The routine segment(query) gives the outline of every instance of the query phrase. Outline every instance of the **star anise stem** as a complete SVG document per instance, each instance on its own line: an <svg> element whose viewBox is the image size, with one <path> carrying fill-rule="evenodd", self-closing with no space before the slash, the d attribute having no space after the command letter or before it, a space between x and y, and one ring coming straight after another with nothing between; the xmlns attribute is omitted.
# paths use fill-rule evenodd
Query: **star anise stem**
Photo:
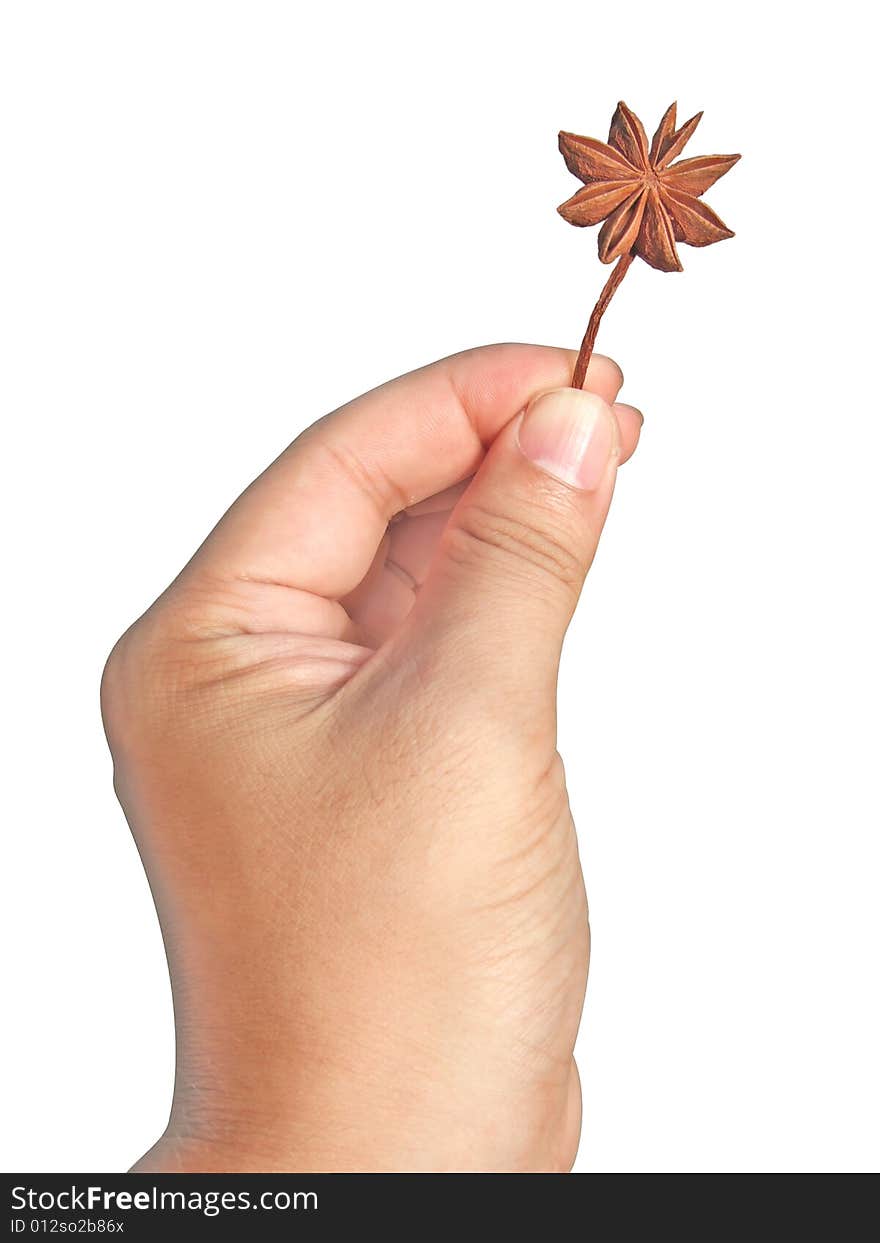
<svg viewBox="0 0 880 1243"><path fill-rule="evenodd" d="M593 350L601 319L611 300L636 255L635 249L621 256L611 273L592 312L580 349L573 374L572 388L582 389Z"/></svg>

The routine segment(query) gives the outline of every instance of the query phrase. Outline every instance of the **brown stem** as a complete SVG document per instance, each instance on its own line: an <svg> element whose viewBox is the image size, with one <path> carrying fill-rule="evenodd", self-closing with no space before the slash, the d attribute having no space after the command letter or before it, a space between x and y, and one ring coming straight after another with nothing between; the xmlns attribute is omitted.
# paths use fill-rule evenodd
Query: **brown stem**
<svg viewBox="0 0 880 1243"><path fill-rule="evenodd" d="M632 250L621 256L610 275L592 312L574 369L572 381L572 387L579 389L583 387L589 362L592 355L601 319L613 295L622 281L635 256Z"/></svg>

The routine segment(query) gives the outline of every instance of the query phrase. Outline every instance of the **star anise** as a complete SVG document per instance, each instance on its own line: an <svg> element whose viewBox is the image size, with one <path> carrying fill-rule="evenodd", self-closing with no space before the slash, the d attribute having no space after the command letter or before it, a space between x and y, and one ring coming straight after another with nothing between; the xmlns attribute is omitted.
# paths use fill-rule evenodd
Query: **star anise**
<svg viewBox="0 0 880 1243"><path fill-rule="evenodd" d="M740 155L713 155L675 161L699 124L701 112L676 129L676 103L667 109L649 147L643 124L624 102L620 102L612 120L608 143L564 132L559 134L559 145L569 170L586 185L557 209L572 225L589 226L605 221L599 234L599 258L604 263L619 261L594 309L574 374L573 385L581 388L601 316L634 257L640 257L661 271L682 271L675 241L701 247L734 236L724 223L699 197L735 164Z"/></svg>

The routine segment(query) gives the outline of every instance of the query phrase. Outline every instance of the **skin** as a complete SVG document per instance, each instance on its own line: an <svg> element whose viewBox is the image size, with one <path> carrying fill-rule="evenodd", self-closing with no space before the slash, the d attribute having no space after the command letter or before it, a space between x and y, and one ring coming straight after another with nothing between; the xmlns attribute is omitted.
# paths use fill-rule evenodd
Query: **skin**
<svg viewBox="0 0 880 1243"><path fill-rule="evenodd" d="M170 964L177 1036L177 1072L169 1128L133 1169L137 1171L566 1171L576 1156L582 1103L573 1052L586 986L589 952L587 903L556 736L556 679L561 645L610 503L617 466L634 451L642 421L638 410L615 401L623 378L614 362L594 356L578 409L607 439L608 459L588 490L564 481L525 455L530 414L569 382L575 356L561 349L506 344L469 351L390 382L321 420L299 437L234 504L172 585L116 644L104 673L102 703L118 792L152 886Z"/></svg>

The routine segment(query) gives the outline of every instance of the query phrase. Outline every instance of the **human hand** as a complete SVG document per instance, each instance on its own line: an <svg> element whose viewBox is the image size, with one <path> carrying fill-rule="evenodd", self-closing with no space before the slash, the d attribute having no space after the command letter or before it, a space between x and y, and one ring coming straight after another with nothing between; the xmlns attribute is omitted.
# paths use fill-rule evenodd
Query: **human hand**
<svg viewBox="0 0 880 1243"><path fill-rule="evenodd" d="M635 450L642 416L615 400L622 376L609 359L593 358L584 394L567 388L574 356L564 350L514 345L475 350L434 364L370 392L309 428L236 502L173 584L117 644L105 670L102 701L118 791L155 894L172 976L178 1049L174 1099L168 1130L136 1170L566 1170L574 1160L580 1127L580 1094L573 1056L590 955L587 906L556 737L555 696L560 647L610 503L617 466Z"/></svg>

